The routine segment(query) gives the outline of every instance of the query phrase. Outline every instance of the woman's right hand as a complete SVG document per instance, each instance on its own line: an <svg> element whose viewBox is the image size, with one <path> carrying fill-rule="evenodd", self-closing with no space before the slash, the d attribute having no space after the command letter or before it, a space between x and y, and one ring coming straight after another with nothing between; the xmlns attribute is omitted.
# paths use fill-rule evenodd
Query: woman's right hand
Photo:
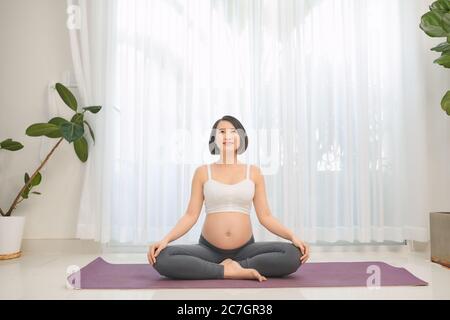
<svg viewBox="0 0 450 320"><path fill-rule="evenodd" d="M163 249L167 246L169 242L166 240L164 239L152 245L149 250L148 255L147 253L149 263L153 265L155 262L156 264L156 258Z"/></svg>

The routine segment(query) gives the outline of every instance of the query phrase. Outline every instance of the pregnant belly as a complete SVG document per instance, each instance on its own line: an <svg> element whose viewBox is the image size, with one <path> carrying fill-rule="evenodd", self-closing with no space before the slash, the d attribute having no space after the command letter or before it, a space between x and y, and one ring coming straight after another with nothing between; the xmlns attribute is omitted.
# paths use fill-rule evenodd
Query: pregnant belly
<svg viewBox="0 0 450 320"><path fill-rule="evenodd" d="M252 236L252 229L250 216L246 214L238 212L221 212L219 213L214 213L208 214L205 220L202 232L204 238L213 245L222 249L235 249L245 244Z"/></svg>

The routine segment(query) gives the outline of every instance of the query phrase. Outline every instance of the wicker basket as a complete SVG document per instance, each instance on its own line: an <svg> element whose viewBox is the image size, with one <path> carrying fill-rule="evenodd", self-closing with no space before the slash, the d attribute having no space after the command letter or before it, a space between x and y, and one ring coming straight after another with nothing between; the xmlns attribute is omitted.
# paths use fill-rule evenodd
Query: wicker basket
<svg viewBox="0 0 450 320"><path fill-rule="evenodd" d="M18 252L9 254L0 255L0 260L8 260L17 258L21 256L21 251Z"/></svg>

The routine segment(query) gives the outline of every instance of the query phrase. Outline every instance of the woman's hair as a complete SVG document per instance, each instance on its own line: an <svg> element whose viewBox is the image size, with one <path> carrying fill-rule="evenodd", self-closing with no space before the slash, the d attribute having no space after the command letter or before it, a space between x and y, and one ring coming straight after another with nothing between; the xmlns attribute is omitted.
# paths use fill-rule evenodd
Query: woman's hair
<svg viewBox="0 0 450 320"><path fill-rule="evenodd" d="M209 149L211 154L215 155L220 154L220 150L215 142L216 130L220 121L227 121L231 123L237 131L239 135L240 139L240 143L239 148L237 151L238 154L245 152L248 146L248 137L244 127L239 120L232 116L226 115L221 118L215 122L212 128L209 140Z"/></svg>

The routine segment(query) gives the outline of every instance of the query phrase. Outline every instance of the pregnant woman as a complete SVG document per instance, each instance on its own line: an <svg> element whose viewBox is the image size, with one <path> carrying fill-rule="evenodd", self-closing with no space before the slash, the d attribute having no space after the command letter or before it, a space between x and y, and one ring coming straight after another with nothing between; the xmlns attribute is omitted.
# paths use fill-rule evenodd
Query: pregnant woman
<svg viewBox="0 0 450 320"><path fill-rule="evenodd" d="M148 253L148 261L161 275L176 279L252 279L263 281L270 277L281 277L295 272L309 257L309 246L294 235L292 231L280 224L271 214L266 197L264 177L257 166L242 163L237 160L237 155L242 153L247 149L248 139L245 129L237 119L231 116L224 116L213 125L209 143L211 154L221 154L218 162L198 167L195 172L192 183L191 198L186 212L171 231L160 241L151 246ZM275 241L255 242L249 213L253 202L259 222L271 232L291 242ZM198 244L167 245L189 231L198 220L204 201L206 216Z"/></svg>

